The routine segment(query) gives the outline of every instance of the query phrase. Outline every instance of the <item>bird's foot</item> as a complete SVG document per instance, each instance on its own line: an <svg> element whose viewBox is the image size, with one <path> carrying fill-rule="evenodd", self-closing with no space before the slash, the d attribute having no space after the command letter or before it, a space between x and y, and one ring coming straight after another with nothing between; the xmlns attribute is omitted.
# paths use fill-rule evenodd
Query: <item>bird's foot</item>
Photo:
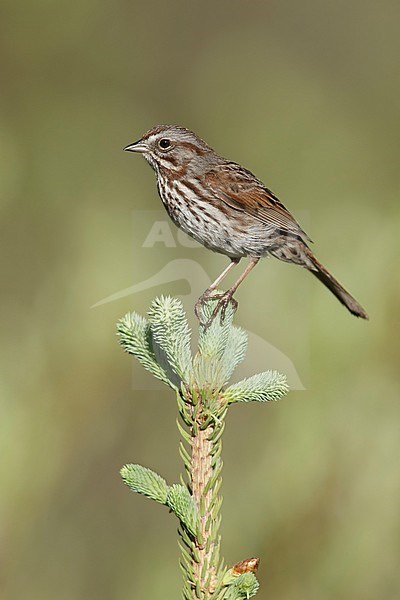
<svg viewBox="0 0 400 600"><path fill-rule="evenodd" d="M196 316L200 323L200 324L204 325L203 320L203 308L207 301L209 301L212 291L208 290L206 290L198 299L195 305L194 310Z"/></svg>
<svg viewBox="0 0 400 600"><path fill-rule="evenodd" d="M235 290L228 290L228 292L211 295L211 292L206 292L197 300L195 307L195 313L200 323L204 328L208 328L216 317L220 310L220 323L223 324L228 306L231 305L234 313L237 309L238 303L233 296ZM218 299L218 301L212 312L210 317L204 321L203 318L202 309L205 303L209 301L213 301Z"/></svg>

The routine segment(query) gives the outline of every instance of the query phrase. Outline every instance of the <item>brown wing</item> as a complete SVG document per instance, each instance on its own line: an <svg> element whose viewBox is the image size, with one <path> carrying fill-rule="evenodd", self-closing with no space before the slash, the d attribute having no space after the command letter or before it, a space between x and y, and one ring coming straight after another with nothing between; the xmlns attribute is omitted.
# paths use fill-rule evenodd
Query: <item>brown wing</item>
<svg viewBox="0 0 400 600"><path fill-rule="evenodd" d="M274 194L259 180L249 171L236 163L229 162L212 169L205 174L205 183L212 191L215 197L233 209L243 211L269 226L275 227L284 233L288 233L300 238L304 241L312 241L303 230L291 214Z"/></svg>

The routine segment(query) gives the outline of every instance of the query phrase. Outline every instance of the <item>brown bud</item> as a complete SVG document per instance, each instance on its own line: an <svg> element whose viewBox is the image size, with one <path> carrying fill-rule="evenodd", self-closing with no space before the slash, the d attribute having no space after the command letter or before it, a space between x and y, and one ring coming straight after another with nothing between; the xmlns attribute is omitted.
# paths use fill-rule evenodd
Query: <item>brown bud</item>
<svg viewBox="0 0 400 600"><path fill-rule="evenodd" d="M232 574L237 576L242 574L248 572L256 573L257 572L260 560L259 558L249 558L241 561L235 564L232 568Z"/></svg>

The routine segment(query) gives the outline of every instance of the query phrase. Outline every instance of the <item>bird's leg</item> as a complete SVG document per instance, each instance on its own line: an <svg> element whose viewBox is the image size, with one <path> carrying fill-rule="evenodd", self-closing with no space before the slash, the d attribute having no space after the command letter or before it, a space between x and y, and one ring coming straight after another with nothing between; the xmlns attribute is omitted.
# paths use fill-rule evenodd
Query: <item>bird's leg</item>
<svg viewBox="0 0 400 600"><path fill-rule="evenodd" d="M213 320L217 314L220 309L221 311L221 322L223 322L225 318L226 310L229 304L232 304L234 312L237 309L238 303L233 297L234 294L239 286L246 277L255 266L256 266L260 259L259 257L255 257L250 259L250 261L245 270L229 290L220 296L220 298L210 317L209 322Z"/></svg>
<svg viewBox="0 0 400 600"><path fill-rule="evenodd" d="M233 267L237 265L240 261L240 257L238 258L231 258L231 261L228 265L209 287L205 291L198 299L195 305L195 314L201 323L201 308L203 304L207 301L210 295L219 285L227 275Z"/></svg>

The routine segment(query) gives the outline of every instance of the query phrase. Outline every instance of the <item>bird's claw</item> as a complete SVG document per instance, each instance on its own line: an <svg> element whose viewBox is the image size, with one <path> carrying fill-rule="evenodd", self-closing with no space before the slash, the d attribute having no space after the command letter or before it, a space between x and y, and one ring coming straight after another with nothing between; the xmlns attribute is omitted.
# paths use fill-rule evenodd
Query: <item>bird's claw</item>
<svg viewBox="0 0 400 600"><path fill-rule="evenodd" d="M204 293L198 300L195 305L195 313L201 325L206 329L210 326L212 322L216 317L219 311L221 311L220 318L220 324L222 325L225 319L227 307L232 304L233 312L237 311L238 303L233 296L234 291L228 290L228 292L211 295L211 293ZM212 312L210 317L205 321L203 321L202 308L205 303L212 300L218 300L218 301Z"/></svg>

